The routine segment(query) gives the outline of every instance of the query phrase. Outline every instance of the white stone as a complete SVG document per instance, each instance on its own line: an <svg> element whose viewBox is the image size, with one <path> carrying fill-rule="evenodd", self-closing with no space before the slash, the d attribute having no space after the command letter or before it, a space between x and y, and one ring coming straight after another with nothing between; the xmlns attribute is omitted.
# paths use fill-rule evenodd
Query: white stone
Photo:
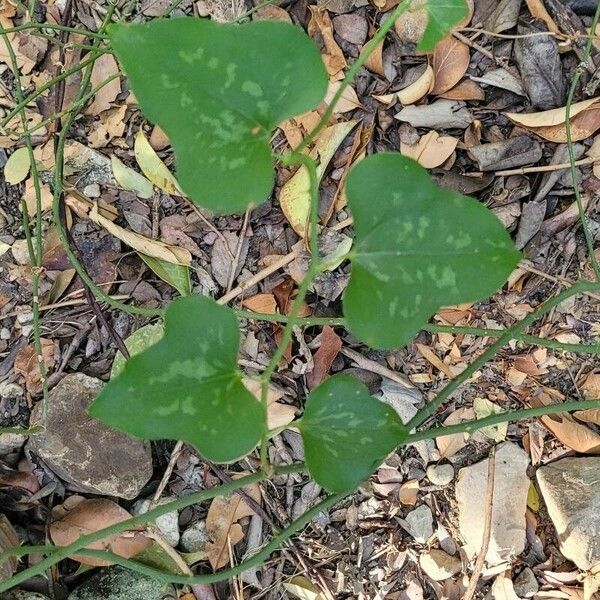
<svg viewBox="0 0 600 600"><path fill-rule="evenodd" d="M0 456L4 456L12 453L18 451L22 447L26 440L26 437L23 435L15 433L4 433L0 435Z"/></svg>
<svg viewBox="0 0 600 600"><path fill-rule="evenodd" d="M444 486L448 485L454 479L454 467L450 464L442 464L440 465L430 465L427 469L426 473L429 480L433 485Z"/></svg>
<svg viewBox="0 0 600 600"><path fill-rule="evenodd" d="M420 555L419 559L419 563L423 571L432 579L436 581L442 581L451 577L460 572L462 568L462 564L459 558L452 556L441 550L436 549L433 549Z"/></svg>
<svg viewBox="0 0 600 600"><path fill-rule="evenodd" d="M538 469L537 478L548 512L555 526L563 555L574 562L581 569L588 570L600 564L600 456L567 457Z"/></svg>
<svg viewBox="0 0 600 600"><path fill-rule="evenodd" d="M527 453L514 443L506 442L499 445L496 452L491 536L486 559L489 566L503 563L520 554L525 549L526 533L526 524L525 517L528 491L530 484L526 471L529 461ZM469 557L473 558L481 551L485 518L488 463L487 459L476 464L459 470L455 491L458 504L460 533L465 543L465 549Z"/></svg>

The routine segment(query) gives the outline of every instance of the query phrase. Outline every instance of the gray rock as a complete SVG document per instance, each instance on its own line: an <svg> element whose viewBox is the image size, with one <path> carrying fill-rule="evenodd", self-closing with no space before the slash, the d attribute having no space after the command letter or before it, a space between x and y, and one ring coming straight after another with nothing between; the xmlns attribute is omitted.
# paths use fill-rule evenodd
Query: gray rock
<svg viewBox="0 0 600 600"><path fill-rule="evenodd" d="M162 583L156 580L116 566L100 570L86 581L68 596L68 600L163 600L172 596L176 597L175 589L169 584Z"/></svg>
<svg viewBox="0 0 600 600"><path fill-rule="evenodd" d="M586 570L591 569L600 563L600 456L588 457L567 457L540 468L537 472L537 480L549 514L555 526L563 555L574 562L580 568Z"/></svg>
<svg viewBox="0 0 600 600"><path fill-rule="evenodd" d="M210 537L206 531L206 524L203 520L196 523L184 531L181 536L181 547L187 552L199 552L203 550L206 544L210 541Z"/></svg>
<svg viewBox="0 0 600 600"><path fill-rule="evenodd" d="M520 554L525 549L526 533L525 515L530 482L526 474L526 470L529 463L528 455L516 444L506 442L499 445L496 452L491 536L486 559L488 565L500 564ZM482 544L485 515L485 499L487 487L487 479L488 463L487 459L474 465L464 468L459 471L455 492L458 505L460 533L464 541L467 555L472 558L480 552Z"/></svg>
<svg viewBox="0 0 600 600"><path fill-rule="evenodd" d="M47 596L34 592L25 591L21 590L12 590L7 592L0 595L0 600L49 600Z"/></svg>
<svg viewBox="0 0 600 600"><path fill-rule="evenodd" d="M523 598L531 598L539 591L539 585L534 573L531 568L527 567L515 578L513 583L514 587L514 590L518 597Z"/></svg>
<svg viewBox="0 0 600 600"><path fill-rule="evenodd" d="M419 543L426 543L429 538L433 535L433 516L430 508L426 505L421 505L407 514L405 521L402 524L409 534Z"/></svg>
<svg viewBox="0 0 600 600"><path fill-rule="evenodd" d="M454 479L454 467L450 464L442 464L440 465L430 465L427 469L426 473L429 480L433 485L446 486Z"/></svg>
<svg viewBox="0 0 600 600"><path fill-rule="evenodd" d="M157 528L170 546L175 547L179 544L180 539L179 524L179 516L177 511L172 511L164 514L157 518L155 522ZM138 502L134 505L133 514L138 515L148 512L151 502L150 500L146 499ZM164 498L159 501L159 505L171 502L175 498Z"/></svg>
<svg viewBox="0 0 600 600"><path fill-rule="evenodd" d="M22 447L26 440L26 436L21 434L13 433L4 433L0 435L0 456L5 456L14 452L18 451Z"/></svg>
<svg viewBox="0 0 600 600"><path fill-rule="evenodd" d="M135 498L152 475L152 461L149 443L112 429L89 415L87 409L103 387L103 381L80 374L72 374L66 376L49 394L47 420L44 431L30 438L27 444L28 449L42 459L51 470L64 480L70 489L86 493L92 493L129 499ZM42 406L39 402L32 412L31 425L42 425Z"/></svg>

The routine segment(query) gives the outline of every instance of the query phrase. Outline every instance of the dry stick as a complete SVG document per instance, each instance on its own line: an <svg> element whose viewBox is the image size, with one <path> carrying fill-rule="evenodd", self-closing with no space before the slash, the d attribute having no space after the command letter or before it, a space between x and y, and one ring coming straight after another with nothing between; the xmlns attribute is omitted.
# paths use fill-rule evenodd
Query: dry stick
<svg viewBox="0 0 600 600"><path fill-rule="evenodd" d="M340 352L355 362L360 367L387 378L408 389L414 389L415 387L410 381L400 374L376 362L365 357L358 352L349 348L342 347Z"/></svg>
<svg viewBox="0 0 600 600"><path fill-rule="evenodd" d="M494 61L497 65L501 66L505 66L505 63L501 59L497 58L494 54L471 39L467 37L456 31L453 31L452 34L455 38Z"/></svg>
<svg viewBox="0 0 600 600"><path fill-rule="evenodd" d="M235 278L235 274L239 263L246 234L249 222L250 212L251 214L251 208L247 208L245 212L242 227L238 237L238 240L235 255L229 269L226 291L229 292L233 284Z"/></svg>
<svg viewBox="0 0 600 600"><path fill-rule="evenodd" d="M536 173L551 172L561 170L568 170L571 166L571 162L555 164L550 165L518 168L506 170L496 171L494 172L494 176L506 176L519 175L531 173ZM592 164L600 161L600 157L588 157L586 158L575 161L575 166L583 166ZM464 175L474 177L481 177L487 173L481 172L469 172Z"/></svg>
<svg viewBox="0 0 600 600"><path fill-rule="evenodd" d="M496 448L494 445L491 449L488 460L487 483L484 512L484 525L482 545L481 549L477 557L470 581L462 600L472 600L476 590L477 584L483 569L491 537L493 508L493 499L495 483L495 452Z"/></svg>

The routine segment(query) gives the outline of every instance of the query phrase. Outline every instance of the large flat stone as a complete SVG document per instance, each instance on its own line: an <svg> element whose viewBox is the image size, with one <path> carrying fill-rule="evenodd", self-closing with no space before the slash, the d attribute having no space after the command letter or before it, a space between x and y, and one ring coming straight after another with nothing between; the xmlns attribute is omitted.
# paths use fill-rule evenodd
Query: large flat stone
<svg viewBox="0 0 600 600"><path fill-rule="evenodd" d="M28 448L43 460L50 469L63 479L69 488L76 491L131 499L135 498L152 475L152 464L150 444L140 439L134 438L110 428L88 414L87 409L104 385L102 381L82 374L72 374L66 376L50 393L48 399L47 421L43 432L31 437L28 442ZM43 425L42 405L40 401L32 411L31 425Z"/></svg>
<svg viewBox="0 0 600 600"><path fill-rule="evenodd" d="M525 517L528 491L530 482L526 474L529 459L525 451L515 444L506 442L499 445L496 450L491 536L486 558L487 565L496 565L507 561L524 551L526 539L526 524ZM472 559L481 551L485 518L488 464L487 459L459 471L455 492L458 504L460 533L465 543L465 550Z"/></svg>
<svg viewBox="0 0 600 600"><path fill-rule="evenodd" d="M540 468L537 472L537 480L549 514L555 526L563 555L574 562L581 569L588 570L600 564L600 456L567 457Z"/></svg>

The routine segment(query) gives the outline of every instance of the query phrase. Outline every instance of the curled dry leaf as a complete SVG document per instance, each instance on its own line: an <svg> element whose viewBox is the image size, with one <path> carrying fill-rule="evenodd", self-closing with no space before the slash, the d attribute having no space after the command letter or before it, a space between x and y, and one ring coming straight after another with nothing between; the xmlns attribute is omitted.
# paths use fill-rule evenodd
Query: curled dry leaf
<svg viewBox="0 0 600 600"><path fill-rule="evenodd" d="M111 500L100 498L95 499L84 499L70 509L66 508L66 514L62 515L50 525L50 535L52 540L57 546L62 547L69 545L83 535L89 534L131 518L131 514ZM86 549L108 550L124 558L130 558L141 552L150 544L150 540L139 532L126 532L92 543ZM71 554L71 558L85 564L95 566L107 566L114 563L106 560Z"/></svg>
<svg viewBox="0 0 600 600"><path fill-rule="evenodd" d="M485 100L485 92L476 82L469 79L465 79L447 91L438 95L442 98L452 100L475 101Z"/></svg>
<svg viewBox="0 0 600 600"><path fill-rule="evenodd" d="M250 516L255 513L246 503L240 494L233 494L229 496L220 496L215 498L210 505L206 519L206 531L212 540L204 547L209 561L214 571L230 563L229 548L234 546L244 538L242 528L238 521L244 517ZM261 494L258 485L251 485L241 489L256 502L260 502Z"/></svg>
<svg viewBox="0 0 600 600"><path fill-rule="evenodd" d="M308 6L311 13L311 18L308 25L308 33L312 38L316 39L320 36L326 49L322 54L324 64L331 80L336 81L343 77L343 72L346 67L346 62L343 53L334 38L332 22L328 12L321 7L315 6Z"/></svg>
<svg viewBox="0 0 600 600"><path fill-rule="evenodd" d="M435 82L431 94L438 95L444 93L453 87L461 80L469 65L470 59L469 47L465 44L452 36L447 36L438 43L435 48L432 60Z"/></svg>
<svg viewBox="0 0 600 600"><path fill-rule="evenodd" d="M31 395L37 395L42 389L38 359L33 343L21 348L16 356L14 366L14 371L24 377L27 390ZM46 338L41 338L41 343L42 355L46 371L49 372L54 366L56 359L55 355L56 349L54 342Z"/></svg>
<svg viewBox="0 0 600 600"><path fill-rule="evenodd" d="M273 385L269 385L267 396L267 414L268 428L272 430L277 428L286 426L294 420L296 411L296 407L292 405L279 402L284 395L283 391ZM262 388L260 382L255 379L243 378L243 385L260 401Z"/></svg>
<svg viewBox="0 0 600 600"><path fill-rule="evenodd" d="M134 153L139 166L143 173L153 184L164 192L171 195L185 196L175 178L157 154L148 141L143 131L140 129L136 135L134 145Z"/></svg>
<svg viewBox="0 0 600 600"><path fill-rule="evenodd" d="M306 236L310 207L309 175L305 167L301 166L298 170L286 183L281 189L279 196L279 201L284 214L297 234L302 237ZM327 128L320 134L310 155L318 160L317 175L319 181L329 162L344 139L356 125L358 121L354 120L333 125Z"/></svg>
<svg viewBox="0 0 600 600"><path fill-rule="evenodd" d="M242 305L253 312L267 314L275 314L277 309L277 304L274 295L271 293L260 293L245 299L242 301Z"/></svg>
<svg viewBox="0 0 600 600"><path fill-rule="evenodd" d="M115 78L99 89L95 95L92 103L87 110L87 114L96 115L110 108L113 101L115 101L121 90L120 82L120 78ZM94 63L91 75L91 84L94 89L100 85L103 81L111 76L119 73L119 68L113 54L109 53L105 53L96 59Z"/></svg>
<svg viewBox="0 0 600 600"><path fill-rule="evenodd" d="M321 336L321 345L313 356L314 368L306 377L307 385L309 389L313 389L323 381L327 376L332 365L342 346L342 340L335 332L333 328L329 326L325 326L322 331Z"/></svg>
<svg viewBox="0 0 600 600"><path fill-rule="evenodd" d="M398 100L404 105L414 104L429 94L434 87L435 81L434 69L428 64L422 75L414 82L405 88L396 93Z"/></svg>
<svg viewBox="0 0 600 600"><path fill-rule="evenodd" d="M16 532L8 519L4 514L0 513L0 554L9 549L19 546L19 539ZM18 558L11 556L5 561L0 564L0 581L3 581L11 577L16 570L18 565Z"/></svg>
<svg viewBox="0 0 600 600"><path fill-rule="evenodd" d="M384 44L382 40L377 46L369 56L365 63L365 67L370 70L376 73L382 77L385 77L385 71L383 61L383 52Z"/></svg>
<svg viewBox="0 0 600 600"><path fill-rule="evenodd" d="M339 100L336 104L334 110L334 114L343 113L351 111L361 107L362 106L355 91L351 86L347 86L344 90ZM342 82L337 81L335 82L330 82L324 99L324 104L329 105L333 99Z"/></svg>
<svg viewBox="0 0 600 600"><path fill-rule="evenodd" d="M155 240L134 232L129 231L112 222L112 221L101 214L96 203L94 203L91 208L87 216L91 220L104 228L110 233L132 248L145 255L164 261L188 267L191 263L191 253L186 249L181 247L168 244L159 240Z"/></svg>
<svg viewBox="0 0 600 600"><path fill-rule="evenodd" d="M453 153L458 143L458 139L448 136L441 136L435 131L431 131L422 136L418 143L414 145L403 144L401 141L400 150L402 154L414 159L425 168L434 168L444 163Z"/></svg>

